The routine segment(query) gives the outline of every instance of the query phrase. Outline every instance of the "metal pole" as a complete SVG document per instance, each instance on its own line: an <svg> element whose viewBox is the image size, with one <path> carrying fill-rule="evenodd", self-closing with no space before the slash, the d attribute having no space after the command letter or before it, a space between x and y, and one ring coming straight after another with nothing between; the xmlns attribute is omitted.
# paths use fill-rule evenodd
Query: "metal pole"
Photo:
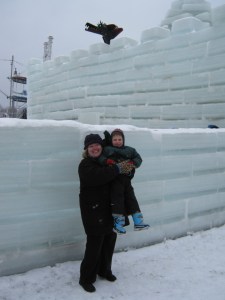
<svg viewBox="0 0 225 300"><path fill-rule="evenodd" d="M13 82L12 78L13 74L14 60L14 55L12 55L11 63L11 67L10 82L10 93L9 97L10 101L10 113L12 110L12 117L14 117L14 101L12 100L13 86Z"/></svg>

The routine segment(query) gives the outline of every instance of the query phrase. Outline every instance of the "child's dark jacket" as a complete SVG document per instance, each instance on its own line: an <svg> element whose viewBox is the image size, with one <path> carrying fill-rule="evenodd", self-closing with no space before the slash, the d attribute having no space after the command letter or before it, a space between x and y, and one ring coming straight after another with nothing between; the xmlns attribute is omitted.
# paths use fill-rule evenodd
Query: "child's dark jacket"
<svg viewBox="0 0 225 300"><path fill-rule="evenodd" d="M142 163L142 159L140 155L136 150L136 149L129 146L116 147L110 146L105 146L103 149L102 155L100 156L99 161L102 164L106 164L107 159L109 159L109 158L118 162L126 160L131 160L134 164L136 168L140 167L141 163Z"/></svg>

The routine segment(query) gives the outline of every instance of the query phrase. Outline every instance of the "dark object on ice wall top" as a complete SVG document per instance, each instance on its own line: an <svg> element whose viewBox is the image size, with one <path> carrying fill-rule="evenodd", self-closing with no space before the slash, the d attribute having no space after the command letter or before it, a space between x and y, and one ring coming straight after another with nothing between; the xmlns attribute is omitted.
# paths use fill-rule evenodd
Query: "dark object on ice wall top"
<svg viewBox="0 0 225 300"><path fill-rule="evenodd" d="M215 125L211 124L213 125L209 124L211 125L208 125L208 128L213 129L218 129L219 127Z"/></svg>
<svg viewBox="0 0 225 300"><path fill-rule="evenodd" d="M86 23L85 26L85 30L90 32L102 35L103 41L107 44L109 45L110 43L111 39L113 39L119 34L123 31L123 28L119 28L117 25L113 24L108 24L108 25L100 21L96 26L90 23Z"/></svg>

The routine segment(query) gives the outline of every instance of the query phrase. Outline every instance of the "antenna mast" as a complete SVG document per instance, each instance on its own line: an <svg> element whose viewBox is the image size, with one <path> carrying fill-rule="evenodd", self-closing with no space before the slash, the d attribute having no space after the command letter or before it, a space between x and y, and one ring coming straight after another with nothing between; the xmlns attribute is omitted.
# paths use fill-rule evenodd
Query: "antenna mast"
<svg viewBox="0 0 225 300"><path fill-rule="evenodd" d="M48 42L44 42L44 50L43 61L51 60L52 51L53 37L51 36L48 37Z"/></svg>

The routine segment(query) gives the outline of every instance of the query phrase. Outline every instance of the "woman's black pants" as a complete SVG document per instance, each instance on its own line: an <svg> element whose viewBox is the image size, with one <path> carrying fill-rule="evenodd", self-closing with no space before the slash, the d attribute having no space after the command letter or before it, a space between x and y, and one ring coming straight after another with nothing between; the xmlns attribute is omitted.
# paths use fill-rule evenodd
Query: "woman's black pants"
<svg viewBox="0 0 225 300"><path fill-rule="evenodd" d="M86 247L84 257L81 263L80 270L80 283L95 283L97 275L104 277L108 275L112 274L111 265L112 267L112 259L114 251L117 235L114 231L110 232L111 233L100 235L87 235Z"/></svg>

